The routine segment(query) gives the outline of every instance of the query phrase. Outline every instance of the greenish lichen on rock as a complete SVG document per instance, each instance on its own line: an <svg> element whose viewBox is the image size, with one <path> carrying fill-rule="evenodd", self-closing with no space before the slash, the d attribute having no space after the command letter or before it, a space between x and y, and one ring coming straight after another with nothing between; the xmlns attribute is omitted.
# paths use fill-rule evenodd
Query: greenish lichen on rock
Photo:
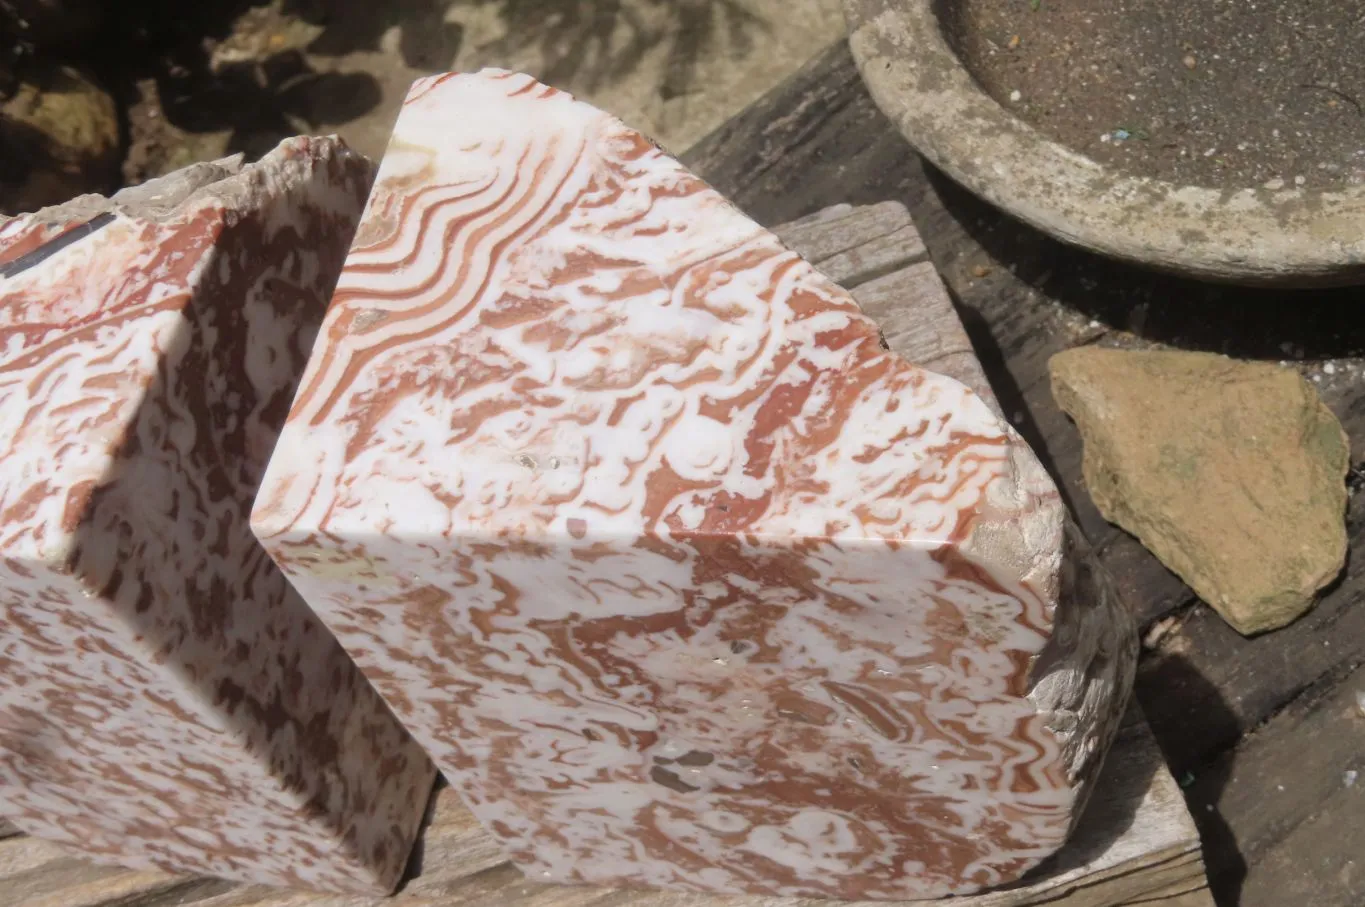
<svg viewBox="0 0 1365 907"><path fill-rule="evenodd" d="M1075 420L1084 440L1084 477L1090 493L1104 517L1135 535L1243 635L1285 626L1310 608L1316 593L1340 574L1348 548L1344 520L1349 444L1340 424L1299 373L1267 363L1241 362L1213 354L1172 351L1132 351L1087 347L1060 353L1050 361L1053 394L1060 406Z"/></svg>

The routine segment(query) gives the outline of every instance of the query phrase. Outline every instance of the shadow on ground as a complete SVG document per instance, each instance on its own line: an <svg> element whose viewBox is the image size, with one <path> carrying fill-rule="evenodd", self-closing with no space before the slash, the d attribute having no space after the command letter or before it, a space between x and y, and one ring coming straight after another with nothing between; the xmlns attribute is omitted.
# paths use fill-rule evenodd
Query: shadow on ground
<svg viewBox="0 0 1365 907"><path fill-rule="evenodd" d="M399 28L399 51L406 65L416 69L440 70L450 66L461 49L464 30L458 24L445 21L447 9L454 4L453 0L393 0L389 2L367 2L363 0L284 0L284 14L295 16L312 25L323 27L323 31L308 47L309 53L337 57L363 51L379 51L384 34L394 28Z"/></svg>
<svg viewBox="0 0 1365 907"><path fill-rule="evenodd" d="M286 0L285 11L325 30L308 48L314 54L337 56L380 48L381 38L394 26L400 29L399 47L407 65L417 69L447 69L461 48L461 26L445 20L450 9L492 9L502 25L504 36L480 48L480 56L492 62L515 59L534 49L541 62L537 76L559 86L573 84L589 92L636 74L646 54L666 46L667 57L658 91L664 101L690 92L698 62L723 39L732 53L743 54L753 50L755 33L766 30L766 23L736 0L399 0L389 3L369 3L362 0Z"/></svg>
<svg viewBox="0 0 1365 907"><path fill-rule="evenodd" d="M979 199L931 165L924 164L928 179L941 204L974 242L1018 280L1054 300L1110 327L1125 330L1145 339L1181 348L1216 352L1240 358L1276 360L1357 357L1365 355L1365 320L1358 316L1365 299L1365 286L1306 289L1241 287L1191 280L1115 261L1064 244L1003 213Z"/></svg>
<svg viewBox="0 0 1365 907"><path fill-rule="evenodd" d="M756 39L770 27L741 0L272 0L213 0L192 4L163 0L128 0L107 6L101 35L83 49L47 50L64 62L91 68L126 113L121 127L125 146L133 145L125 171L134 181L224 151L258 157L289 135L335 131L388 104L414 74L452 69L463 51L462 64L522 67L550 83L586 94L647 75L660 101L695 93L698 66L719 51L737 59L755 49ZM472 48L459 18L482 16L496 37ZM24 76L25 59L0 60L0 90ZM201 141L196 137L229 135L225 149L221 139Z"/></svg>
<svg viewBox="0 0 1365 907"><path fill-rule="evenodd" d="M259 156L284 138L304 132L329 131L373 109L381 100L379 82L365 72L319 72L298 50L286 48L245 58L238 54L227 60L214 53L232 34L238 19L258 6L248 0L217 0L195 4L174 3L169 0L133 0L122 5L110 25L110 39L93 61L103 80L128 108L139 101L138 81L154 79L162 117L174 128L192 134L230 131L227 151Z"/></svg>
<svg viewBox="0 0 1365 907"><path fill-rule="evenodd" d="M1235 752L1224 752L1205 764L1192 756L1191 738L1238 740L1242 731L1238 718L1215 685L1202 674L1195 665L1178 653L1149 656L1140 674L1136 693L1176 781L1185 790L1190 810L1200 834L1210 886L1219 907L1236 907L1248 868L1233 831L1215 808L1235 766ZM1189 703L1186 713L1198 707L1198 714L1183 714L1172 703ZM1190 727L1204 729L1191 736Z"/></svg>

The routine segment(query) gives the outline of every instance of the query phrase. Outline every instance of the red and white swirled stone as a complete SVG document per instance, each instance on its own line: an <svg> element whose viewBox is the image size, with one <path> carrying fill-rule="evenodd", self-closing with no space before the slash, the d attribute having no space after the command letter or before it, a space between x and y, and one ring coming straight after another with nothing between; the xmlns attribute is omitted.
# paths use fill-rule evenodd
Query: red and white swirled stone
<svg viewBox="0 0 1365 907"><path fill-rule="evenodd" d="M851 298L643 137L600 111L522 75L492 71L419 80L410 93L252 516L257 535L515 861L535 880L853 898L898 898L962 892L1013 880L1061 845L1113 729L1131 678L1132 632L1113 598L1067 572L1059 495L1025 444L969 388L891 355Z"/></svg>
<svg viewBox="0 0 1365 907"><path fill-rule="evenodd" d="M391 891L402 871L434 777L434 768L253 538L248 522L252 501L364 203L373 171L368 162L331 139L293 139L255 165L203 164L107 200L93 197L0 224L0 372L0 812L27 831L101 860L137 867L195 871L244 880L354 892ZM50 241L92 220L103 227L43 258Z"/></svg>

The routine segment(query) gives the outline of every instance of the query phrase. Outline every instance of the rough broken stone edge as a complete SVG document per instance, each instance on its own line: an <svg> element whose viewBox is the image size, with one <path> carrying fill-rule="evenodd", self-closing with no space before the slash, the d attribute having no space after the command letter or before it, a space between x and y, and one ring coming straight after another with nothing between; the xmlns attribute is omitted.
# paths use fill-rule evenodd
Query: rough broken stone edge
<svg viewBox="0 0 1365 907"><path fill-rule="evenodd" d="M1028 696L1062 745L1067 771L1077 796L1072 822L1073 830L1083 811L1104 761L1122 723L1134 684L1139 649L1136 624L1079 527L1067 513L1064 517L1061 585L1054 620L1053 636L1033 665Z"/></svg>
<svg viewBox="0 0 1365 907"><path fill-rule="evenodd" d="M1026 696L1058 742L1065 771L1076 797L1071 826L1079 819L1107 753L1123 721L1135 676L1138 645L1136 624L1068 512L1056 485L1026 443L1004 420L994 399L986 401L1014 442L1008 481L994 487L961 547L964 554L1041 590L1054 600L1052 635L1030 666Z"/></svg>
<svg viewBox="0 0 1365 907"><path fill-rule="evenodd" d="M1120 259L1201 278L1241 283L1316 286L1365 282L1365 186L1336 191L1252 188L1221 190L1127 176L1048 139L1008 111L980 88L946 42L934 10L936 3L960 0L843 0L853 56L875 101L919 152L971 191L1028 223L1067 242Z"/></svg>
<svg viewBox="0 0 1365 907"><path fill-rule="evenodd" d="M197 163L133 187L126 188L108 197L97 194L81 195L61 204L45 207L35 212L15 216L33 225L64 225L75 221L88 220L105 213L121 213L131 216L160 222L178 213L178 208L197 191L237 175L243 171L241 154L213 162Z"/></svg>
<svg viewBox="0 0 1365 907"><path fill-rule="evenodd" d="M248 176L254 172L267 173L274 166L290 166L289 158L296 143L301 141L319 143L327 150L326 158L338 158L365 165L372 179L376 168L372 161L350 148L344 140L335 135L323 136L301 136L286 138L257 162L246 164L241 153L209 162L199 162L137 185L125 188L108 197L96 194L78 196L67 202L10 218L0 217L0 228L9 220L22 220L31 225L64 225L89 220L107 212L160 223L183 216L185 204L202 198L219 198L225 201L250 191L250 181L232 178Z"/></svg>

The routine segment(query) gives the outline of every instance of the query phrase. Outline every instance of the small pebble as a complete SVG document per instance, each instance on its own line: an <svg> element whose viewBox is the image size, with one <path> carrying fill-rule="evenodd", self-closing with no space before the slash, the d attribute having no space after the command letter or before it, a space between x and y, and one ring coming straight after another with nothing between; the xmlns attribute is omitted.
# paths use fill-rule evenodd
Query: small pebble
<svg viewBox="0 0 1365 907"><path fill-rule="evenodd" d="M1021 91L1016 89L1011 92L1009 97L1012 102L1017 102L1021 100L1022 96Z"/></svg>
<svg viewBox="0 0 1365 907"><path fill-rule="evenodd" d="M1021 40L1020 36L1016 34L1011 37L1008 43L1008 47L1011 49L1016 49L1020 46Z"/></svg>
<svg viewBox="0 0 1365 907"><path fill-rule="evenodd" d="M1163 639L1175 628L1178 622L1176 617L1167 617L1153 624L1142 639L1142 647L1147 650L1155 650Z"/></svg>
<svg viewBox="0 0 1365 907"><path fill-rule="evenodd" d="M1195 56L1191 54L1187 54L1182 61L1185 67L1192 70L1196 67L1197 63Z"/></svg>
<svg viewBox="0 0 1365 907"><path fill-rule="evenodd" d="M1343 775L1343 782L1345 787L1349 788L1355 785L1359 774L1357 770L1346 770Z"/></svg>
<svg viewBox="0 0 1365 907"><path fill-rule="evenodd" d="M991 272L991 268L989 266L981 265L973 266L972 272L976 277L981 278L988 276Z"/></svg>
<svg viewBox="0 0 1365 907"><path fill-rule="evenodd" d="M1357 709L1361 716L1365 718L1365 690L1359 690L1355 693Z"/></svg>
<svg viewBox="0 0 1365 907"><path fill-rule="evenodd" d="M1331 362L1328 362L1323 365L1323 372L1328 375L1334 375L1336 372L1336 368L1335 364Z"/></svg>
<svg viewBox="0 0 1365 907"><path fill-rule="evenodd" d="M1294 176L1294 182L1296 186L1300 186L1304 185L1306 181L1305 177L1301 175Z"/></svg>

